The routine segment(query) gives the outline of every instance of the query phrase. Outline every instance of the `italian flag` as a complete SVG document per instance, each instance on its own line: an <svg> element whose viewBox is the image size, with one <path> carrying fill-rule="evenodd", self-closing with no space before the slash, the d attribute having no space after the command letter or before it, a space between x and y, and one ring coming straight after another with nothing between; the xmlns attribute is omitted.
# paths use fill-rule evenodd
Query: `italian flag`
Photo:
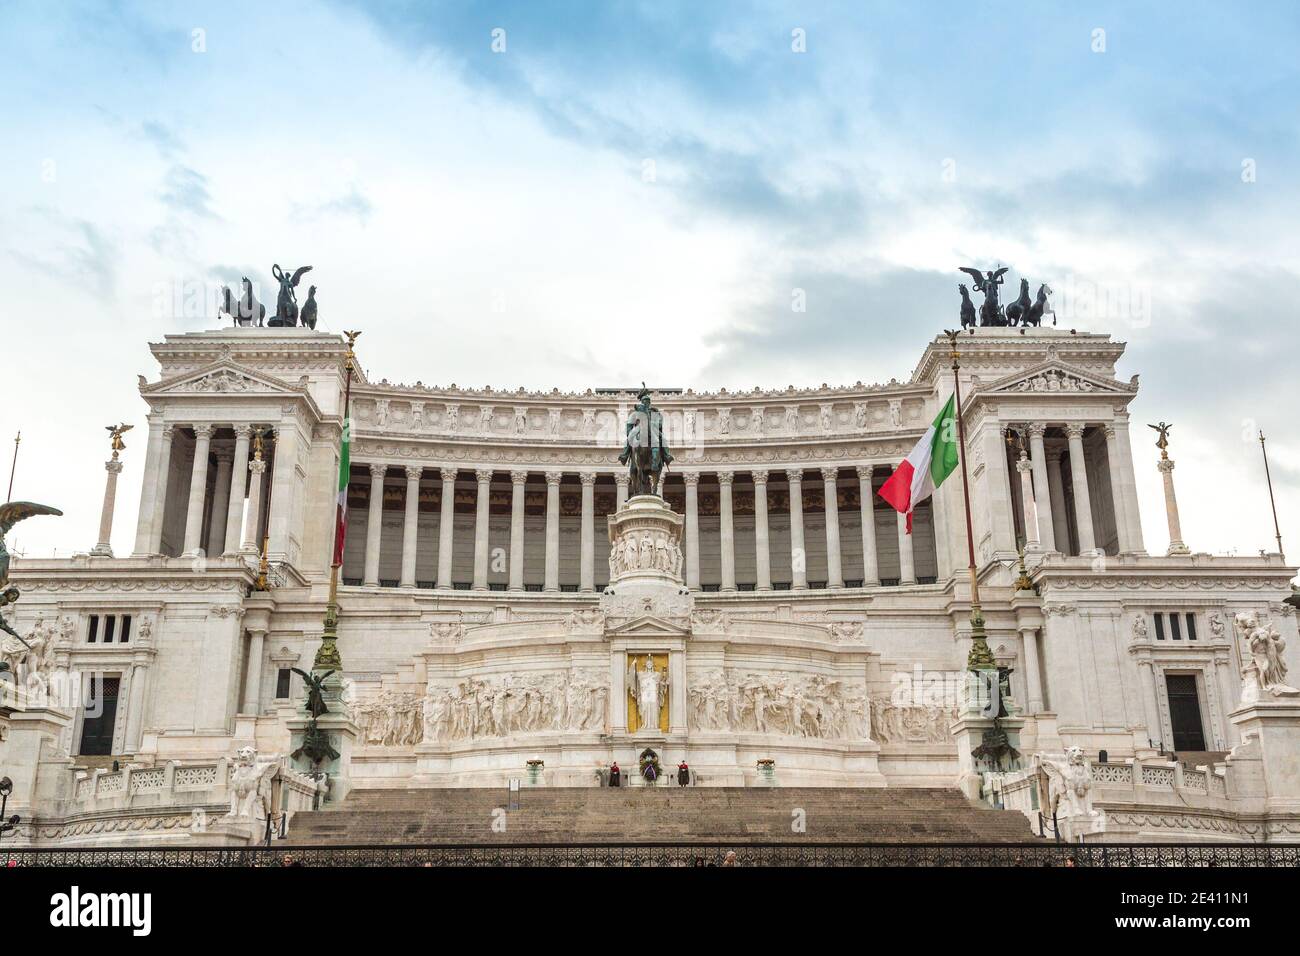
<svg viewBox="0 0 1300 956"><path fill-rule="evenodd" d="M879 496L907 518L906 529L909 535L912 531L912 515L917 504L931 496L936 488L958 467L958 436L954 397L950 396L948 401L920 440L879 491Z"/></svg>
<svg viewBox="0 0 1300 956"><path fill-rule="evenodd" d="M347 517L347 495L350 472L350 438L352 423L350 416L345 416L342 434L336 513L336 530L332 563L333 567L342 567Z"/></svg>

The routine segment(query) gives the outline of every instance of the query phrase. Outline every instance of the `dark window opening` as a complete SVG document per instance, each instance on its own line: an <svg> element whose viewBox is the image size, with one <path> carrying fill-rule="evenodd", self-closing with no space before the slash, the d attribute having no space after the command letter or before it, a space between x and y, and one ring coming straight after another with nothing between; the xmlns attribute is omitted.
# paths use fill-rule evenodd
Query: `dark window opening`
<svg viewBox="0 0 1300 956"><path fill-rule="evenodd" d="M288 699L291 694L291 679L292 673L289 668L279 668L277 672L276 692L275 695L277 699Z"/></svg>
<svg viewBox="0 0 1300 956"><path fill-rule="evenodd" d="M1196 679L1194 675L1180 674L1166 674L1166 685L1173 736L1174 751L1206 751Z"/></svg>

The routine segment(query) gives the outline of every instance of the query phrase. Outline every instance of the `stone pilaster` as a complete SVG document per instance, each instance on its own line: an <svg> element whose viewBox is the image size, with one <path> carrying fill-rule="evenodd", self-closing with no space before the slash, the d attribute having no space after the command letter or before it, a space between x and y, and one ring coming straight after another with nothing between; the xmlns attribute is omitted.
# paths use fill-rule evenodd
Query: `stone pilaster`
<svg viewBox="0 0 1300 956"><path fill-rule="evenodd" d="M164 462L164 444L171 446L171 430L157 415L150 415L149 430L137 523L137 529L134 554L143 555L151 553L155 509L159 507L160 487L165 495L166 480L165 472L170 462L170 447L166 449L167 462Z"/></svg>
<svg viewBox="0 0 1300 956"><path fill-rule="evenodd" d="M1080 553L1086 555L1095 553L1096 546L1084 448L1082 440L1085 425L1073 423L1066 426L1071 467L1071 476Z"/></svg>
<svg viewBox="0 0 1300 956"><path fill-rule="evenodd" d="M1128 553L1132 551L1130 536L1131 521L1128 512L1129 505L1121 462L1117 430L1113 424L1105 424L1103 429L1107 446L1107 452L1109 476L1118 542L1119 553Z"/></svg>

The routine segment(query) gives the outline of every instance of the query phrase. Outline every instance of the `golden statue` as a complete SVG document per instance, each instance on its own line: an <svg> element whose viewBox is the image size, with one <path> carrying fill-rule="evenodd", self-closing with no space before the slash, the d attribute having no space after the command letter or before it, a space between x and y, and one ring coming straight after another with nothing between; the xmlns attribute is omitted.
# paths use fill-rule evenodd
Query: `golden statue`
<svg viewBox="0 0 1300 956"><path fill-rule="evenodd" d="M116 426L106 426L106 430L110 432L111 440L112 459L115 460L119 458L119 452L126 448L122 435L133 428L132 424L122 423Z"/></svg>
<svg viewBox="0 0 1300 956"><path fill-rule="evenodd" d="M1167 451L1168 445L1168 434L1172 427L1171 423L1162 422L1158 424L1150 424L1147 426L1159 432L1159 437L1155 446L1161 450L1161 460L1168 460L1168 455Z"/></svg>

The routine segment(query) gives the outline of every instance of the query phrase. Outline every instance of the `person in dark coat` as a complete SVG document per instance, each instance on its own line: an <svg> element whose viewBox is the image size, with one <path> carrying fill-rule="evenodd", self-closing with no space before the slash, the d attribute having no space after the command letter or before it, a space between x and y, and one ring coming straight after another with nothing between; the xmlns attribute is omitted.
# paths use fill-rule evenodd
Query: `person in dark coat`
<svg viewBox="0 0 1300 956"><path fill-rule="evenodd" d="M621 784L621 772L617 762L614 762L611 767L609 773L609 786L614 787L619 787Z"/></svg>
<svg viewBox="0 0 1300 956"><path fill-rule="evenodd" d="M684 787L690 784L690 772L687 764L684 760L679 763L677 776L679 785Z"/></svg>

